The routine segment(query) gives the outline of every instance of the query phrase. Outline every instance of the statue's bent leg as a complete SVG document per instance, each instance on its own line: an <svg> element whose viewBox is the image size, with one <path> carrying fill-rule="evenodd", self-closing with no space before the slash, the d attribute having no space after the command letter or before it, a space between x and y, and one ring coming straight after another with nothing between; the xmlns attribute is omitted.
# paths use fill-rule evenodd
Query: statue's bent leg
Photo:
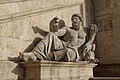
<svg viewBox="0 0 120 80"><path fill-rule="evenodd" d="M54 33L51 32L47 34L45 38L36 45L32 51L32 53L34 53L39 59L43 60L53 60L55 59L51 59L49 56L49 54L53 52L54 51L59 50L64 48L64 43L59 39L57 37ZM51 56L53 56L52 54ZM42 59L41 58L42 55Z"/></svg>
<svg viewBox="0 0 120 80"><path fill-rule="evenodd" d="M55 51L51 53L50 52L50 56L52 53L54 56L54 60L57 61L67 61L65 60L67 53L66 55L66 50L64 49L56 51ZM51 55L50 58L52 58Z"/></svg>

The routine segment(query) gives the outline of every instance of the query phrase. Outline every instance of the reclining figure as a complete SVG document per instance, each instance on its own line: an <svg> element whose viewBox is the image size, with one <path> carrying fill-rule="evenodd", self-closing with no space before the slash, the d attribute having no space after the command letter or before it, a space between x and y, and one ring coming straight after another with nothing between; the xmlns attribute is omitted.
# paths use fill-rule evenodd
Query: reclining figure
<svg viewBox="0 0 120 80"><path fill-rule="evenodd" d="M94 24L87 28L90 28L88 29L90 33L89 34L90 37L87 41L87 35L84 29L81 25L82 25L82 18L80 14L73 14L71 18L72 23L72 27L70 27L64 26L63 28L59 29L59 23L60 19L56 17L54 17L52 21L53 21L52 25L50 25L50 32L45 36L43 40L42 40L35 46L31 52L20 52L21 59L27 62L28 61L35 61L37 59L41 60L54 61L69 61L67 62L79 61L83 60L92 61L94 62L95 61L95 57L94 53L95 49L95 44L92 44L96 35L97 31L97 26Z"/></svg>

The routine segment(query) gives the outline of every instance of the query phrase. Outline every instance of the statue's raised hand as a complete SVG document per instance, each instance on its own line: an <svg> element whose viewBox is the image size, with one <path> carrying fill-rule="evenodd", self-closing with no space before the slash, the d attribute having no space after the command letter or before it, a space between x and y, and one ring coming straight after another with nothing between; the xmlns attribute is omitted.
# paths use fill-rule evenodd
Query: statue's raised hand
<svg viewBox="0 0 120 80"><path fill-rule="evenodd" d="M98 31L97 25L95 24L91 24L89 28L90 32L90 33L94 34L92 33L97 33Z"/></svg>

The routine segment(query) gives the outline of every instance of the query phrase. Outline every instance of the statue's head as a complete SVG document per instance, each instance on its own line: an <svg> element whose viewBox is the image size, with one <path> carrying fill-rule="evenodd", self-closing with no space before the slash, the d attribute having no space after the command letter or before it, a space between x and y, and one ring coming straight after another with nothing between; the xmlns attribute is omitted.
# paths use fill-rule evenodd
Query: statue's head
<svg viewBox="0 0 120 80"><path fill-rule="evenodd" d="M72 23L72 27L77 30L79 30L80 26L81 25L83 20L82 19L81 15L77 13L75 14L73 14L71 18Z"/></svg>

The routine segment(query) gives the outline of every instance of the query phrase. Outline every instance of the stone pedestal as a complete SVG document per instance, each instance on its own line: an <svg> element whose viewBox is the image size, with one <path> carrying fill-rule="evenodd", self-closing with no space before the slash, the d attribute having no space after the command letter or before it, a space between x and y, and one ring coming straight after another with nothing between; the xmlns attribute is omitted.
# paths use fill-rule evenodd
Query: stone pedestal
<svg viewBox="0 0 120 80"><path fill-rule="evenodd" d="M89 63L85 61L77 62L63 62L47 61L33 61L35 62L20 63L25 69L25 80L89 80L90 77L93 77L93 67L97 66L95 65L97 64L89 64Z"/></svg>

